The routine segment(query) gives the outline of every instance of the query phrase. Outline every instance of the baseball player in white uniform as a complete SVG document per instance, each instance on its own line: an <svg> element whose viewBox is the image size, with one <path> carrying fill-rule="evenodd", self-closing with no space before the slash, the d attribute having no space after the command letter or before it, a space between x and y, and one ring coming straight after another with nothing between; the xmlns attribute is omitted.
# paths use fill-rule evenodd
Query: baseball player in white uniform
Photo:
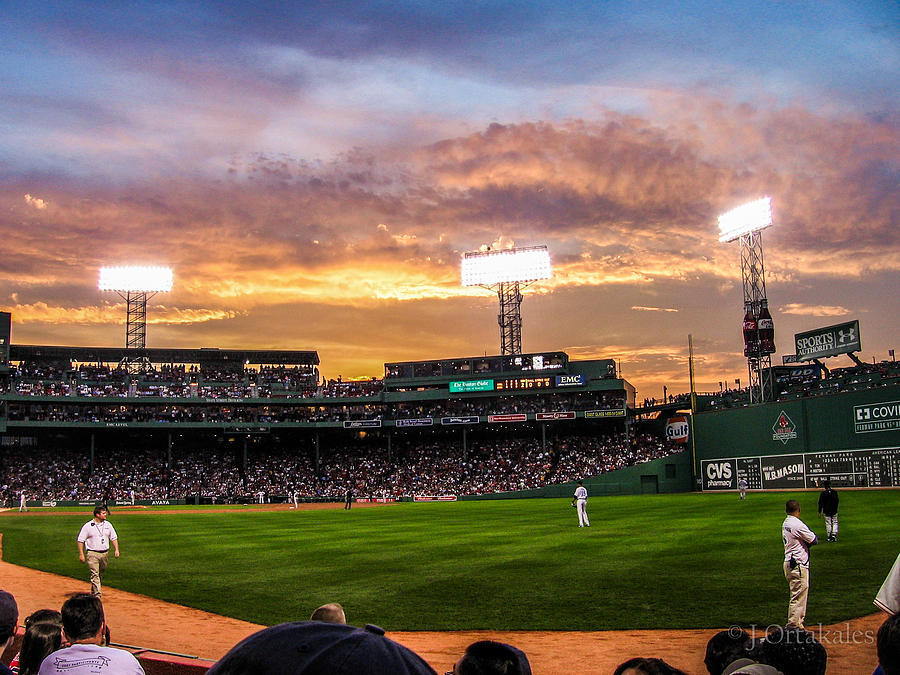
<svg viewBox="0 0 900 675"><path fill-rule="evenodd" d="M587 491L583 485L583 481L577 481L578 486L575 491L573 497L573 505L575 505L577 509L579 522L579 527L590 527L588 516L586 511Z"/></svg>
<svg viewBox="0 0 900 675"><path fill-rule="evenodd" d="M19 512L28 512L26 494L24 491L20 491L20 497Z"/></svg>
<svg viewBox="0 0 900 675"><path fill-rule="evenodd" d="M809 588L809 547L817 544L817 537L799 517L800 511L800 503L792 499L786 502L786 516L782 529L785 554L783 568L785 577L789 584L790 596L787 627L804 628Z"/></svg>
<svg viewBox="0 0 900 675"><path fill-rule="evenodd" d="M885 580L874 601L877 606L886 612L892 615L900 613L900 556L899 554L891 570Z"/></svg>
<svg viewBox="0 0 900 675"><path fill-rule="evenodd" d="M92 519L81 528L77 540L80 561L87 564L90 571L91 587L91 594L97 596L102 595L101 580L107 566L109 549L112 544L115 557L119 558L120 554L117 534L111 523L107 522L108 512L105 506L97 506L94 510Z"/></svg>
<svg viewBox="0 0 900 675"><path fill-rule="evenodd" d="M746 498L746 492L748 488L748 481L742 477L738 482L738 486L740 493L740 499L743 500Z"/></svg>

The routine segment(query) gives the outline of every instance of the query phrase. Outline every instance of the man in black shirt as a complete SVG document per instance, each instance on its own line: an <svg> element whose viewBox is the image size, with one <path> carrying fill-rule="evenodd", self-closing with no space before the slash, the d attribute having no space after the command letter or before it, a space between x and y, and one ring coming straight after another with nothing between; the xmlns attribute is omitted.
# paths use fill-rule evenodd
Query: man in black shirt
<svg viewBox="0 0 900 675"><path fill-rule="evenodd" d="M820 517L824 515L827 532L827 540L830 542L835 542L838 534L838 508L839 498L837 492L831 488L831 482L826 480L824 484L825 488L819 497L818 504L818 512Z"/></svg>

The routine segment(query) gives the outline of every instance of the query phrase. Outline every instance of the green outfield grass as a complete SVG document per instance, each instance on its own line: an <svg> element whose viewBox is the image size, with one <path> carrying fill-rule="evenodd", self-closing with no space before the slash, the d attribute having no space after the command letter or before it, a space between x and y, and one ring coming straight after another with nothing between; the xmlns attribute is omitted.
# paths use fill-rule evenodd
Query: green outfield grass
<svg viewBox="0 0 900 675"><path fill-rule="evenodd" d="M391 630L589 630L655 628L704 628L784 622L789 592L781 570L784 493L753 494L743 503L733 494L688 494L592 498L588 506L593 527L579 530L575 512L564 499L541 499L392 505L367 509L261 512L199 508L183 514L160 509L141 512L114 510L111 519L119 533L123 557L112 561L105 582L110 586L262 624L305 619L317 605L336 600L345 605L351 624L375 623ZM832 623L874 612L872 600L900 549L900 491L841 492L841 541L814 547L808 623ZM20 517L13 511L0 517L5 561L78 578L87 590L87 569L78 563L74 537L91 512ZM804 520L822 536L825 523L816 517L816 493L800 493Z"/></svg>

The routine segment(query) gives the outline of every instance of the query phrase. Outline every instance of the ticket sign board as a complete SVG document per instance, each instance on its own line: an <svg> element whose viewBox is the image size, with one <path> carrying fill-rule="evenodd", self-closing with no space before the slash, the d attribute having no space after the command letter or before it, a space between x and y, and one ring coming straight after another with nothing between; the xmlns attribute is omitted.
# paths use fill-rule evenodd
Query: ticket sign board
<svg viewBox="0 0 900 675"><path fill-rule="evenodd" d="M861 350L860 332L858 319L853 321L795 334L795 352L797 361L804 361L844 354Z"/></svg>
<svg viewBox="0 0 900 675"><path fill-rule="evenodd" d="M449 393L460 393L482 391L494 391L494 380L490 379L481 379L477 380L451 381L449 384Z"/></svg>

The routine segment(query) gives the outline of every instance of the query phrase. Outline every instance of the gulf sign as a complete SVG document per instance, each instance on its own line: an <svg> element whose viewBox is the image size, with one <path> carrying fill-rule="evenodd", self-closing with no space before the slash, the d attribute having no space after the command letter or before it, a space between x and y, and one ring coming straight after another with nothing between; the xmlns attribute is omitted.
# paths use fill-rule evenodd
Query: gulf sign
<svg viewBox="0 0 900 675"><path fill-rule="evenodd" d="M678 443L686 443L689 436L689 424L686 416L673 416L668 421L665 428L666 438L671 441Z"/></svg>

